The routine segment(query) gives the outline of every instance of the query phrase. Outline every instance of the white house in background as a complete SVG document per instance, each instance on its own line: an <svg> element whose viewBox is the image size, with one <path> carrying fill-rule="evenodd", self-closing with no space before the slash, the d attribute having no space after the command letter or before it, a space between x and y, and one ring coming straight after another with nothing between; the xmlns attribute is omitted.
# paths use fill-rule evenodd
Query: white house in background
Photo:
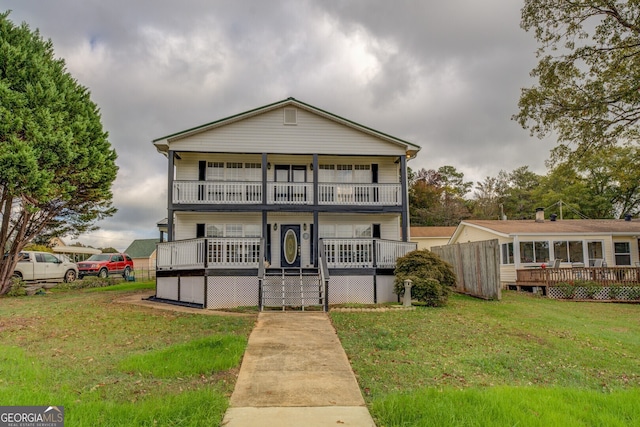
<svg viewBox="0 0 640 427"><path fill-rule="evenodd" d="M101 251L97 249L83 246L67 246L65 242L60 238L56 237L51 239L50 243L54 253L62 254L69 258L72 262L76 262L83 261L92 255L101 253Z"/></svg>
<svg viewBox="0 0 640 427"><path fill-rule="evenodd" d="M629 218L625 220L592 220L586 219L572 220L544 220L544 216L535 220L467 220L460 223L449 242L451 244L498 239L501 250L501 263L500 274L503 285L516 284L517 270L553 265L554 260L559 260L559 268L600 266L604 265L609 267L638 266L639 254L640 221Z"/></svg>
<svg viewBox="0 0 640 427"><path fill-rule="evenodd" d="M168 218L162 225L169 241L158 244L156 298L211 308L242 306L303 306L351 302L370 303L396 300L392 287L395 260L417 246L409 240L407 161L417 154L419 146L375 130L292 98L284 100L154 140L154 145L168 160Z"/></svg>
<svg viewBox="0 0 640 427"><path fill-rule="evenodd" d="M417 249L431 249L431 247L446 245L455 231L457 227L453 226L411 226L410 229L411 241L417 244Z"/></svg>

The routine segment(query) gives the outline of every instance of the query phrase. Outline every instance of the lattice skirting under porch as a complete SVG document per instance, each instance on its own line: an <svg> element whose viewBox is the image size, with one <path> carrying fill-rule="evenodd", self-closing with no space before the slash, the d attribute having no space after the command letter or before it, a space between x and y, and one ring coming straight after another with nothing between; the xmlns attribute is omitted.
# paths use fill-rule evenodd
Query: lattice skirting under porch
<svg viewBox="0 0 640 427"><path fill-rule="evenodd" d="M232 276L228 277L220 276L207 276L207 307L212 309L221 308L231 308L243 306L258 306L259 302L259 282L257 277L245 276Z"/></svg>
<svg viewBox="0 0 640 427"><path fill-rule="evenodd" d="M208 309L219 309L246 306L259 306L259 279L254 276L177 276L175 277L157 277L156 298L180 302L200 304ZM331 276L329 284L329 304L343 304L348 303L371 304L398 301L397 296L393 292L394 275L378 275L375 279L375 291L373 275L335 275ZM314 305L319 303L314 301L319 300L318 281L317 277L303 277L304 298L308 298L304 305ZM299 284L293 291L297 291L297 295L287 292L286 305L301 305ZM272 281L277 285L279 280L278 276L266 278L267 282ZM266 301L267 305L271 305L277 301Z"/></svg>
<svg viewBox="0 0 640 427"><path fill-rule="evenodd" d="M563 287L547 287L547 294L549 298L562 299L593 300L612 301L610 300L629 301L638 301L640 297L640 287L624 286L616 286L612 292L610 287L604 286L595 293L594 292L585 287L576 287L572 289L573 293L571 297L571 290Z"/></svg>

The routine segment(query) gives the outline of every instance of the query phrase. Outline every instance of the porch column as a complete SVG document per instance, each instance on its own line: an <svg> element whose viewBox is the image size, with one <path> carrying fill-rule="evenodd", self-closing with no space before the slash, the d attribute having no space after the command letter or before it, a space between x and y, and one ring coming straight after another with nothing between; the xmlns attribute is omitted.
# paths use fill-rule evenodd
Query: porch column
<svg viewBox="0 0 640 427"><path fill-rule="evenodd" d="M313 194L314 194L313 199L313 205L316 206L318 205L318 199L319 201L318 192L318 177L319 173L318 168L318 154L316 153L317 154L313 154ZM314 228L318 225L314 223Z"/></svg>
<svg viewBox="0 0 640 427"><path fill-rule="evenodd" d="M314 230L313 237L313 243L312 241L314 257L313 262L314 267L318 267L319 243L319 215L317 210L314 210L313 215L313 224L314 222L313 229Z"/></svg>
<svg viewBox="0 0 640 427"><path fill-rule="evenodd" d="M262 153L262 162L261 166L262 174L262 204L265 205L267 204L267 162L267 153ZM265 223L266 225L266 220Z"/></svg>
<svg viewBox="0 0 640 427"><path fill-rule="evenodd" d="M402 202L402 212L401 221L402 241L405 242L409 241L409 217L408 194L407 162L407 156L403 154L400 158L401 180Z"/></svg>
<svg viewBox="0 0 640 427"><path fill-rule="evenodd" d="M168 195L167 206L168 210L167 227L167 241L170 242L174 240L173 223L174 218L173 199L174 166L175 153L173 150L169 150L168 153L168 189L167 193Z"/></svg>

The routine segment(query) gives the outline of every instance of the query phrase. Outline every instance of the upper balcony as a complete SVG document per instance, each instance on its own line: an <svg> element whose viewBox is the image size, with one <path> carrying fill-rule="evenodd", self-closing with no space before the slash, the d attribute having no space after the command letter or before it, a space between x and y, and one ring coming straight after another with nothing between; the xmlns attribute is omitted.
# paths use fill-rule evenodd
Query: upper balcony
<svg viewBox="0 0 640 427"><path fill-rule="evenodd" d="M266 201L263 195L263 183L258 181L173 181L173 203L177 205L184 204L248 204L289 205L313 205L315 199L314 195L317 190L317 205L401 206L402 201L401 192L403 187L399 184L339 183L318 183L316 187L315 183L266 182Z"/></svg>

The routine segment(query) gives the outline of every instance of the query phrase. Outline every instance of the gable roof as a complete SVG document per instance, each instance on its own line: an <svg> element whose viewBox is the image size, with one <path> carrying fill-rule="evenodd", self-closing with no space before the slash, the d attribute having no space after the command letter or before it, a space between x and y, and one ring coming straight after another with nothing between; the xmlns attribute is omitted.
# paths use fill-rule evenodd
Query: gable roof
<svg viewBox="0 0 640 427"><path fill-rule="evenodd" d="M521 235L586 234L629 235L640 235L640 220L636 220L628 221L624 220L602 219L569 219L564 220L537 222L533 220L468 220L462 221L451 238L451 242L457 238L465 226L486 230L505 237L510 237L516 235Z"/></svg>
<svg viewBox="0 0 640 427"><path fill-rule="evenodd" d="M149 258L153 253L156 249L157 243L159 243L159 239L138 239L133 241L125 251L130 257L135 258Z"/></svg>
<svg viewBox="0 0 640 427"><path fill-rule="evenodd" d="M170 142L204 132L239 121L280 108L291 106L305 110L351 128L376 137L391 143L402 146L406 149L407 154L412 158L416 156L421 147L417 145L373 129L303 102L291 97L286 99L254 109L218 120L158 138L152 141L159 152L166 154L169 148Z"/></svg>
<svg viewBox="0 0 640 427"><path fill-rule="evenodd" d="M458 227L452 226L410 226L410 232L411 238L450 238Z"/></svg>

